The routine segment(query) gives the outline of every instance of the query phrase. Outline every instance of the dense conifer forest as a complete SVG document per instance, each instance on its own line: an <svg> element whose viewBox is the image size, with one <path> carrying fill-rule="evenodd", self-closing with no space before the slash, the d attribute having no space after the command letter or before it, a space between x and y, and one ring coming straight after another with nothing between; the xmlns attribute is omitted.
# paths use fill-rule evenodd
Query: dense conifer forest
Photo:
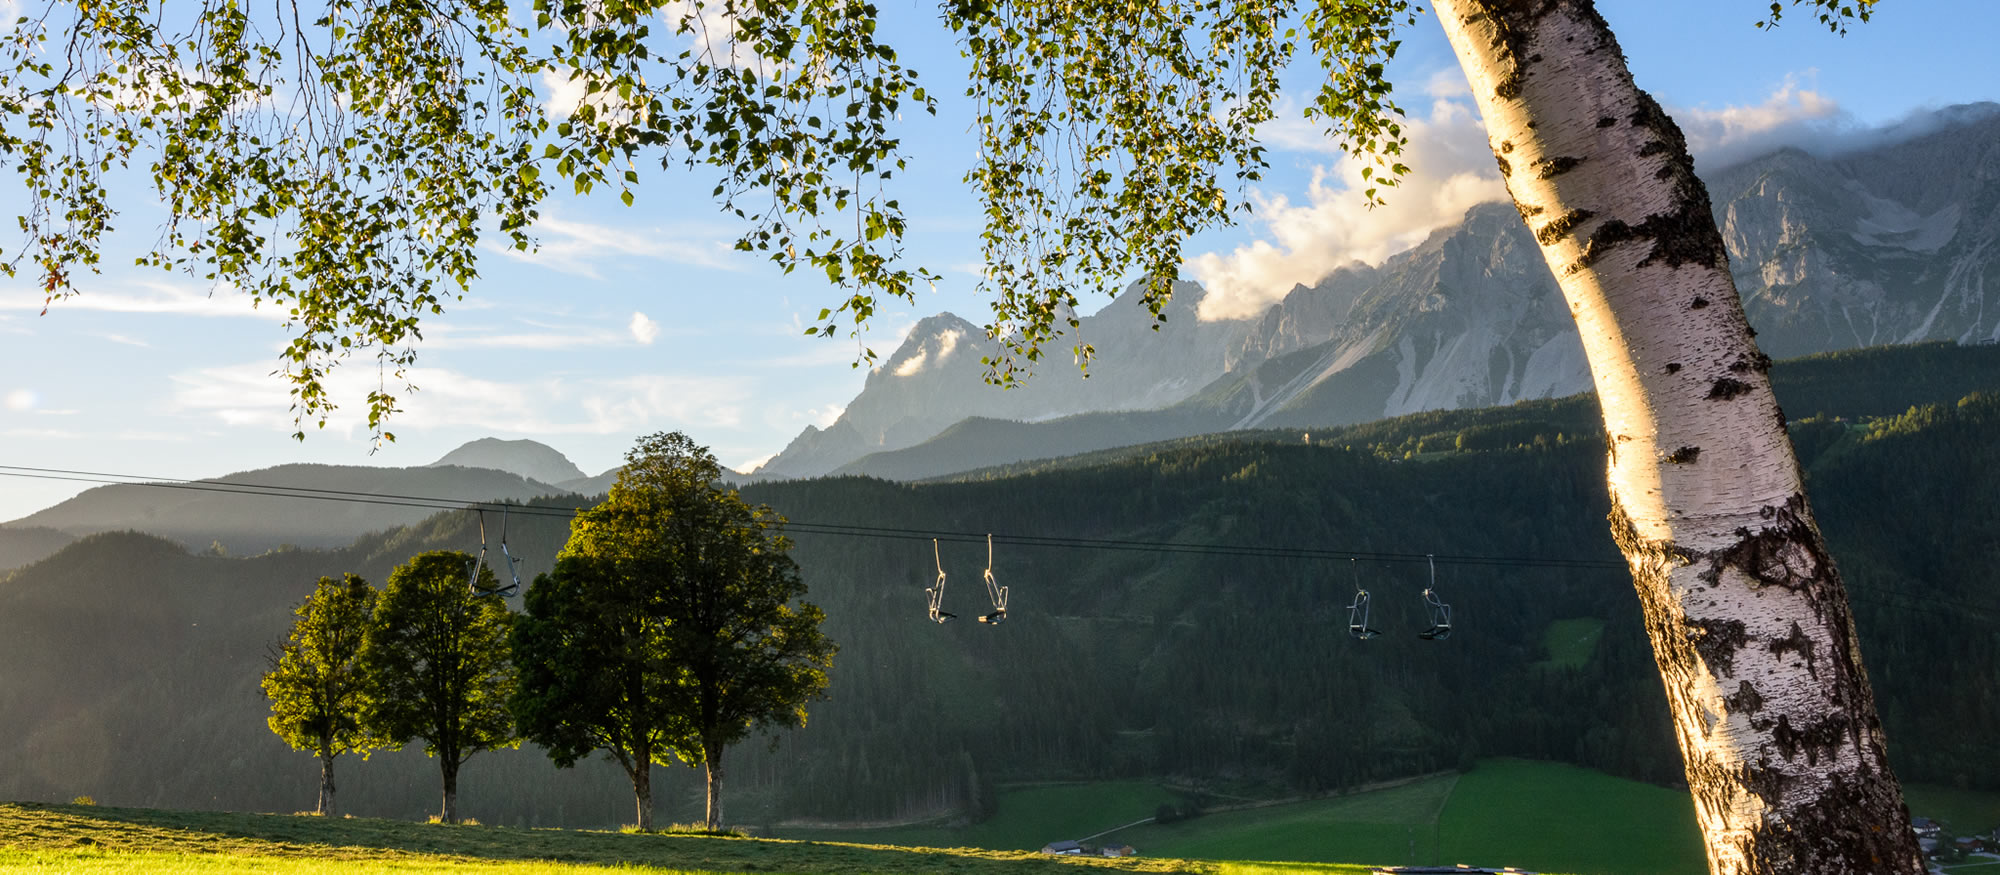
<svg viewBox="0 0 2000 875"><path fill-rule="evenodd" d="M795 556L839 650L828 701L813 705L808 726L734 751L732 819L860 822L981 816L1004 783L1122 777L1165 780L1199 793L1267 797L1323 793L1503 755L1560 760L1671 786L1681 770L1632 588L1606 531L1601 442L1592 401L1584 397L1483 410L1438 412L1346 428L1220 434L914 484L847 478L754 485L744 492L794 520ZM235 559L132 533L91 536L0 580L0 735L0 799L63 800L87 793L108 804L291 811L311 807L318 766L271 735L257 683L266 655L320 575L352 571L380 583L392 566L425 549L477 547L477 520L459 511L328 551L288 550ZM2000 599L1989 593L2000 535L2000 347L1926 346L1835 354L1781 364L1774 374L1828 539L1847 579L1895 761L1905 780L2000 788L2000 727L1983 717L1983 691L2000 686ZM464 812L489 823L607 825L630 818L629 786L603 762L557 773L533 746L474 757L461 779ZM432 766L407 752L343 762L343 807L358 813L416 817L435 806ZM923 592L936 575L929 536L910 532L995 533L994 577L1012 593L1005 625L983 625L985 544L973 536L941 544L952 624L926 622ZM563 518L519 513L510 539L526 575L547 568L566 535ZM699 809L699 773L675 768L657 776L662 820L690 820ZM1440 555L1435 588L1455 609L1450 640L1421 641L1427 552ZM1348 606L1357 583L1373 592L1375 641L1347 637ZM1359 562L1284 552L1403 554ZM872 537L825 533L823 526L880 529ZM554 510L584 503L571 496L535 503ZM1176 552L1134 542L1209 545Z"/></svg>

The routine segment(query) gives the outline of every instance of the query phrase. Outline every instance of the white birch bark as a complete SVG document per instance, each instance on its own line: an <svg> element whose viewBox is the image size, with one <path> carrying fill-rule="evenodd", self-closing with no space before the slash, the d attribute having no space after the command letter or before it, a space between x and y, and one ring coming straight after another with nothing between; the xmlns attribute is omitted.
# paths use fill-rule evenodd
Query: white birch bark
<svg viewBox="0 0 2000 875"><path fill-rule="evenodd" d="M1438 0L1434 7L1465 69L1510 193L1535 236L1576 318L1593 373L1605 423L1613 533L1631 567L1669 702L1713 873L1924 872L1859 656L1845 593L1805 501L1799 468L1731 277L1723 244L1679 131L1653 100L1635 86L1612 34L1589 0Z"/></svg>

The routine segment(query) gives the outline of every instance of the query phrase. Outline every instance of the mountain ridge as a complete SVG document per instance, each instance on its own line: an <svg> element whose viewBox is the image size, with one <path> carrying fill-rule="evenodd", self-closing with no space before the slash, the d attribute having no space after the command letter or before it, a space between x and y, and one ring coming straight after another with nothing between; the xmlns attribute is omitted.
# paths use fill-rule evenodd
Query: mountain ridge
<svg viewBox="0 0 2000 875"><path fill-rule="evenodd" d="M1116 418L1139 426L1135 439L1158 439L1173 427L1202 430L1341 425L1432 409L1474 407L1585 392L1592 384L1575 325L1531 237L1510 205L1489 202L1469 208L1464 219L1376 266L1350 263L1311 286L1299 285L1259 317L1218 334L1220 349L1183 343L1176 351L1191 362L1222 358L1225 371L1172 404L1155 408L1123 403ZM1779 359L1870 345L1941 340L1969 343L2000 342L2000 103L1946 108L1901 136L1822 156L1789 147L1704 174L1747 314L1766 352ZM1029 445L1049 458L1104 448L1093 410L1030 419L977 408L950 422L928 422L932 436L919 443L880 442L865 454L819 473L891 475L949 467L966 470L1017 461ZM861 404L892 379L877 373L851 407L850 433L859 435L869 408ZM807 476L840 454L829 451L780 475ZM997 393L971 392L961 408ZM856 438L839 449L851 453L868 442ZM949 462L951 445L967 449L968 454ZM1007 452L971 452L972 446L1003 447ZM966 433L981 428L995 432L983 438ZM913 330L908 345L927 342Z"/></svg>

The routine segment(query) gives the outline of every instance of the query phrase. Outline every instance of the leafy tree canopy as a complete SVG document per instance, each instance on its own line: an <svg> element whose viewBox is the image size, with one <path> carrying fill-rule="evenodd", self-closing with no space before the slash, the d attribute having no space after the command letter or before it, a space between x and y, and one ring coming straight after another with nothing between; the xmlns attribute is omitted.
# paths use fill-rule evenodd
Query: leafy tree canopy
<svg viewBox="0 0 2000 875"><path fill-rule="evenodd" d="M423 321L478 277L478 241L492 235L528 249L538 206L558 185L581 193L614 188L630 204L645 165L680 166L712 174L718 205L739 222L737 249L765 254L784 270L818 270L839 290L808 333L858 332L886 297L908 298L934 274L900 262L906 219L888 184L906 161L893 122L904 109L932 111L935 102L877 33L882 10L867 0L534 0L519 13L502 0L273 5L207 0L187 8L149 0L50 0L32 5L0 42L0 153L21 179L20 243L0 256L5 271L31 270L50 304L76 293L76 273L95 270L118 217L110 192L139 178L156 191L169 217L138 263L185 273L284 311L293 338L281 356L300 436L336 408L325 379L353 354L375 357L383 375L365 400L370 427L384 440ZM979 156L965 177L983 203L984 290L994 298L989 331L1006 350L989 364L994 381L1017 381L1073 317L1077 288L1104 288L1135 271L1148 277L1147 305L1164 307L1187 235L1233 220L1266 165L1256 126L1273 117L1280 70L1304 47L1323 66L1327 79L1307 109L1350 154L1369 158L1370 201L1409 170L1400 160L1406 139L1386 68L1422 7L1407 0L1301 4L1294 0L1171 0L1142 4L1032 0L945 0L940 17L973 65L965 93L978 105ZM1868 16L1874 0L1794 0L1835 31ZM583 85L582 101L564 118L536 96L535 80L545 74ZM1788 4L1774 1L1761 25L1778 23Z"/></svg>
<svg viewBox="0 0 2000 875"><path fill-rule="evenodd" d="M365 723L372 730L397 746L422 738L427 754L447 761L452 769L476 752L518 745L506 704L516 682L506 643L511 616L499 598L474 596L466 578L474 559L460 551L433 551L417 555L391 573L362 648L361 662L376 684ZM479 569L481 585L494 588L491 569Z"/></svg>
<svg viewBox="0 0 2000 875"><path fill-rule="evenodd" d="M364 633L370 621L377 593L367 581L351 573L339 580L323 576L311 596L294 611L297 619L287 639L274 655L272 669L260 682L273 710L267 722L273 732L295 749L308 750L327 758L346 753L366 753L377 744L363 729L359 719L368 686L357 661Z"/></svg>
<svg viewBox="0 0 2000 875"><path fill-rule="evenodd" d="M709 829L720 828L721 753L760 727L796 727L806 722L806 703L823 696L836 647L820 630L825 615L817 606L799 600L807 590L780 529L784 520L768 507L748 505L735 491L719 484L721 469L712 454L681 432L645 436L632 451L603 503L579 513L558 567L606 575L621 607L644 615L620 621L659 631L655 672L664 669L674 688L663 704L673 750L685 762L707 766L709 777Z"/></svg>

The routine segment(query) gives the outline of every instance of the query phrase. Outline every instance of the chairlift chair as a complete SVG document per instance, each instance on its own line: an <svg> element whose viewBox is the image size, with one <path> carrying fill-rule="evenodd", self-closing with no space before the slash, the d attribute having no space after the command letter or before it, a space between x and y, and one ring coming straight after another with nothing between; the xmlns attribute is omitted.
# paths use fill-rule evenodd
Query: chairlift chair
<svg viewBox="0 0 2000 875"><path fill-rule="evenodd" d="M955 614L941 611L946 575L942 568L938 545L938 541L933 539L934 557L937 567L937 575L934 585L926 590L929 600L928 618L933 622L942 624L956 618Z"/></svg>
<svg viewBox="0 0 2000 875"><path fill-rule="evenodd" d="M1424 640L1439 641L1449 639L1452 629L1451 606L1440 599L1435 591L1435 559L1427 555L1430 566L1431 587L1427 587L1422 593L1429 618L1430 626L1418 635Z"/></svg>
<svg viewBox="0 0 2000 875"><path fill-rule="evenodd" d="M1350 565L1355 570L1354 577L1356 590L1354 599L1349 608L1349 617L1348 634L1358 640L1365 640L1380 636L1381 632L1370 627L1369 622L1371 595L1360 587L1358 579L1358 566ZM1356 560L1350 559L1352 564Z"/></svg>
<svg viewBox="0 0 2000 875"><path fill-rule="evenodd" d="M504 598L518 594L521 584L518 574L517 565L521 560L511 557L506 542L507 509L503 506L503 531L499 542L512 583L508 585L495 587L481 586L479 582L480 571L485 567L487 551L487 537L484 524L483 509L474 509L478 516L481 541L480 552L472 564L468 584L473 596L478 597L490 596Z"/></svg>
<svg viewBox="0 0 2000 875"><path fill-rule="evenodd" d="M988 563L984 573L984 581L995 610L978 618L980 623L997 625L1005 621L1007 614L1008 587L998 585L992 570L992 537L989 533L987 537L988 551Z"/></svg>

